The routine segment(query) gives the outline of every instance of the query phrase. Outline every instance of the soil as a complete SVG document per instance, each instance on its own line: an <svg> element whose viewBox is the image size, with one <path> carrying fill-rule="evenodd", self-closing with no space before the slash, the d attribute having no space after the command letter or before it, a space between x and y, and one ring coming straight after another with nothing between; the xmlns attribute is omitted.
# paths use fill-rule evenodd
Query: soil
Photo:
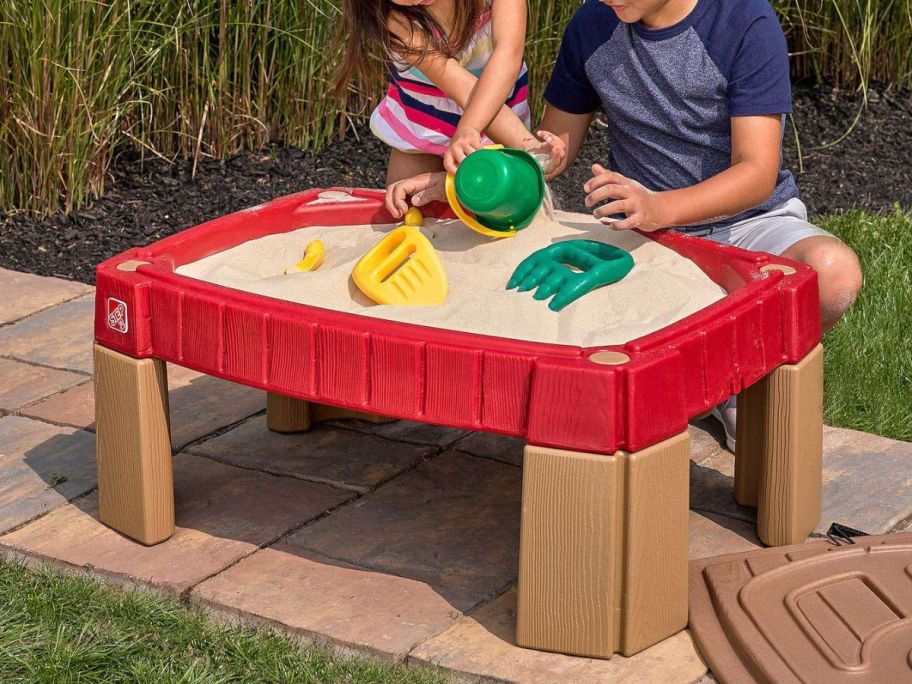
<svg viewBox="0 0 912 684"><path fill-rule="evenodd" d="M111 168L105 196L71 215L58 214L41 220L20 213L0 217L0 267L94 283L94 265L131 247L143 245L201 222L287 194L316 186L382 187L388 150L364 128L317 154L279 145L238 155L226 161L203 160L192 178L192 162L142 159L132 152L120 154ZM862 105L859 95L826 88L797 86L795 93L794 128L788 123L784 143L784 163L796 173L801 193L812 217L858 207L871 211L887 209L896 204L912 208L912 92L869 91L868 104L853 127ZM608 160L608 136L604 125L596 121L573 169L552 184L561 209L585 212L581 185L589 176L589 165Z"/></svg>

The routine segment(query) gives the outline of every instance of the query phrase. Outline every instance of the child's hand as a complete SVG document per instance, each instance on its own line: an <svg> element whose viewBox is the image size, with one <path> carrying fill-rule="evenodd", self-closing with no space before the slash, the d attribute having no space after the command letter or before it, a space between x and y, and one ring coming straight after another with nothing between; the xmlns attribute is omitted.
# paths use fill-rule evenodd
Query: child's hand
<svg viewBox="0 0 912 684"><path fill-rule="evenodd" d="M457 126L454 136L444 155L444 167L448 173L455 173L458 166L466 156L477 150L482 149L481 134L478 130L468 127L463 127Z"/></svg>
<svg viewBox="0 0 912 684"><path fill-rule="evenodd" d="M433 201L442 201L446 200L445 189L446 172L434 172L421 174L417 176L399 181L389 185L386 190L385 206L394 218L401 218L407 211L409 206L405 199L411 195L411 206L422 206Z"/></svg>
<svg viewBox="0 0 912 684"><path fill-rule="evenodd" d="M593 215L599 219L619 213L627 214L624 220L610 222L610 227L615 230L637 229L648 232L668 227L670 223L665 218L667 214L663 193L651 191L639 183L618 173L609 171L597 163L592 166L593 178L582 186L587 195L585 202L587 207L592 207L605 200L613 200L594 210Z"/></svg>
<svg viewBox="0 0 912 684"><path fill-rule="evenodd" d="M541 130L537 132L538 138L531 136L524 142L524 149L535 157L544 171L546 180L551 180L566 157L566 146L563 140L550 132Z"/></svg>

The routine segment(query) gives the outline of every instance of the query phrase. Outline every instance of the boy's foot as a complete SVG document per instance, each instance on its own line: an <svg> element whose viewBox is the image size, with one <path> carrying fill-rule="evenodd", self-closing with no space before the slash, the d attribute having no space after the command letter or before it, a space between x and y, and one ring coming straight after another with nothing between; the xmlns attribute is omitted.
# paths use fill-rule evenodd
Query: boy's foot
<svg viewBox="0 0 912 684"><path fill-rule="evenodd" d="M721 423L724 429L727 448L733 453L735 452L736 440L736 424L737 396L731 396L729 399L713 408L710 414Z"/></svg>

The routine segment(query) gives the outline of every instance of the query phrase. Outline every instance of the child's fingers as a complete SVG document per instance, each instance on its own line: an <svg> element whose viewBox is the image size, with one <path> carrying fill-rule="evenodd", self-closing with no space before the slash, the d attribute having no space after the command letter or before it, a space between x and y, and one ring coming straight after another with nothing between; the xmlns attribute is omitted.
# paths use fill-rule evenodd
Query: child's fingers
<svg viewBox="0 0 912 684"><path fill-rule="evenodd" d="M618 231L636 229L639 225L642 218L639 213L634 213L625 219L608 224L611 229Z"/></svg>
<svg viewBox="0 0 912 684"><path fill-rule="evenodd" d="M624 199L629 198L632 194L631 189L625 186L614 184L607 184L592 191L585 197L585 203L587 207L592 207L599 203L607 200Z"/></svg>
<svg viewBox="0 0 912 684"><path fill-rule="evenodd" d="M628 199L622 199L611 202L600 207L593 212L595 218L609 217L618 214L632 214L635 209L633 203Z"/></svg>

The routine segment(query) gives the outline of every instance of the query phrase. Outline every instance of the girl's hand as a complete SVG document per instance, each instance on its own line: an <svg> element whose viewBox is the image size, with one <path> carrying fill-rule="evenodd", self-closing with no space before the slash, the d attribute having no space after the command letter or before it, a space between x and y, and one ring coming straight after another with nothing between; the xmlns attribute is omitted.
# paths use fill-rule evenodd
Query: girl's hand
<svg viewBox="0 0 912 684"><path fill-rule="evenodd" d="M551 180L567 155L566 146L563 140L550 132L541 130L537 132L538 137L530 136L524 143L524 149L532 155L539 163L544 171L546 180Z"/></svg>
<svg viewBox="0 0 912 684"><path fill-rule="evenodd" d="M409 205L405 198L410 196L412 206L422 206L433 201L446 201L445 186L446 172L435 172L421 174L416 176L398 181L389 185L386 190L385 205L387 209L394 218L401 218L407 212Z"/></svg>
<svg viewBox="0 0 912 684"><path fill-rule="evenodd" d="M665 193L651 191L638 182L606 169L597 163L592 168L593 178L582 186L587 195L585 202L588 208L606 200L614 200L597 208L592 214L598 219L620 213L626 214L626 219L609 223L613 230L622 230L637 229L648 232L668 227Z"/></svg>
<svg viewBox="0 0 912 684"><path fill-rule="evenodd" d="M477 150L482 149L481 136L480 131L470 127L457 126L454 136L449 146L444 155L444 167L448 173L455 173L458 166L466 156Z"/></svg>

